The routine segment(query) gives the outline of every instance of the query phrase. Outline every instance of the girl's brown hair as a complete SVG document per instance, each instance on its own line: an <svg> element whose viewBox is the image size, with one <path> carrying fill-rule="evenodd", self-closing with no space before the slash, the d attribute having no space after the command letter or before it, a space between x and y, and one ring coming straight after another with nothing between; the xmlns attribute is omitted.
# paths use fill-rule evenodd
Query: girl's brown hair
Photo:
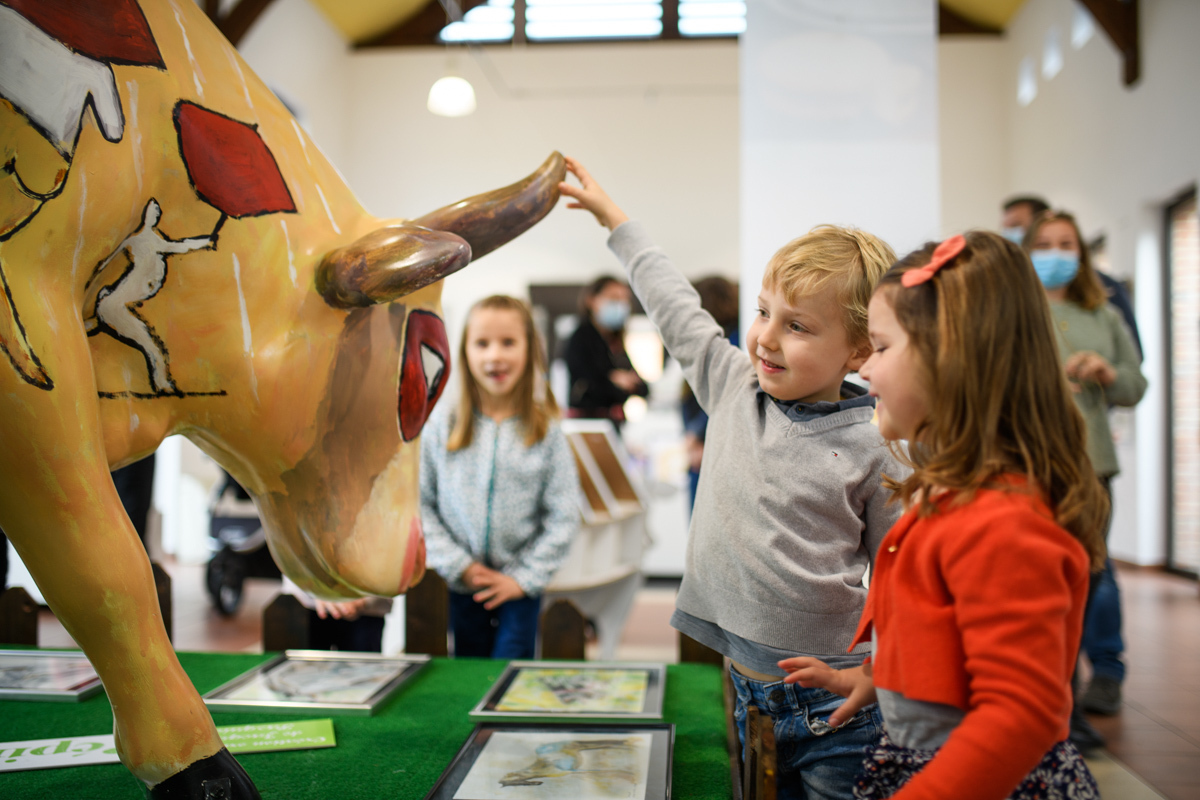
<svg viewBox="0 0 1200 800"><path fill-rule="evenodd" d="M1026 252L1031 252L1039 230L1047 224L1060 221L1068 223L1074 231L1079 251L1079 270L1071 282L1067 284L1066 299L1088 310L1093 310L1102 306L1108 301L1108 294L1096 273L1076 219L1072 214L1061 210L1045 210L1036 215L1029 228L1023 241L1023 246Z"/></svg>
<svg viewBox="0 0 1200 800"><path fill-rule="evenodd" d="M905 481L889 483L907 508L919 496L920 515L933 512L932 494L944 488L957 492L956 504L968 502L979 488L1012 489L1002 476L1019 472L1040 488L1058 523L1079 540L1091 556L1093 569L1103 565L1108 500L1087 456L1085 421L1075 405L1063 370L1047 298L1027 256L1018 246L989 231L968 232L965 249L927 281L911 288L901 285L903 273L929 264L936 244L932 243L898 261L881 280L876 290L888 301L916 353L921 379L928 390L930 414L918 427L907 453L896 453L915 470Z"/></svg>
<svg viewBox="0 0 1200 800"><path fill-rule="evenodd" d="M477 310L487 309L512 311L520 317L526 338L526 367L513 390L517 399L518 414L525 428L525 446L532 446L544 438L552 421L559 416L559 409L548 384L545 351L528 306L519 299L503 295L494 295L481 300L471 308L463 333L458 356L461 377L461 390L447 445L448 451L453 452L466 448L473 440L475 411L481 406L480 388L467 367L468 335L471 317Z"/></svg>

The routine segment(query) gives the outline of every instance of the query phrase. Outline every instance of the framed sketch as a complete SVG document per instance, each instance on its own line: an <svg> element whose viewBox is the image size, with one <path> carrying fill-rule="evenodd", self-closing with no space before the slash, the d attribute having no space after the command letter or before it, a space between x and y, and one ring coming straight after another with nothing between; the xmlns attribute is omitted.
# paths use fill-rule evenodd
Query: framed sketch
<svg viewBox="0 0 1200 800"><path fill-rule="evenodd" d="M670 797L674 725L662 723L639 723L630 725L546 724L487 722L478 724L425 800L538 800L542 798L571 798L575 800L610 800L621 797L630 800L664 800Z"/></svg>
<svg viewBox="0 0 1200 800"><path fill-rule="evenodd" d="M648 505L648 501L624 466L629 459L611 422L607 420L571 419L561 421L562 429L572 450L580 480L580 510L585 522L590 525L607 523L644 513Z"/></svg>
<svg viewBox="0 0 1200 800"><path fill-rule="evenodd" d="M63 702L78 702L101 691L103 687L99 677L86 657L82 653L26 650L0 650L0 699Z"/></svg>
<svg viewBox="0 0 1200 800"><path fill-rule="evenodd" d="M512 661L470 714L479 718L555 717L577 719L661 719L666 673L663 663Z"/></svg>
<svg viewBox="0 0 1200 800"><path fill-rule="evenodd" d="M380 654L330 651L289 650L203 695L204 702L213 711L256 711L270 713L298 713L320 711L331 714L369 716L403 684L431 660L428 655L407 655L385 656Z"/></svg>

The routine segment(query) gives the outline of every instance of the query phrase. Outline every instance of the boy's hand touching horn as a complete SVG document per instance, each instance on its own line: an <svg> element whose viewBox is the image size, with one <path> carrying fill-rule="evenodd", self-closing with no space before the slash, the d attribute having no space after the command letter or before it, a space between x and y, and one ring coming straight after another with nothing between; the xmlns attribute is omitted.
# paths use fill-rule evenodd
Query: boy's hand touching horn
<svg viewBox="0 0 1200 800"><path fill-rule="evenodd" d="M570 157L565 157L565 163L568 171L576 176L580 183L578 187L565 181L559 184L560 194L573 198L575 202L568 203L567 208L584 209L593 213L599 223L611 231L628 220L628 216L618 207L578 161Z"/></svg>

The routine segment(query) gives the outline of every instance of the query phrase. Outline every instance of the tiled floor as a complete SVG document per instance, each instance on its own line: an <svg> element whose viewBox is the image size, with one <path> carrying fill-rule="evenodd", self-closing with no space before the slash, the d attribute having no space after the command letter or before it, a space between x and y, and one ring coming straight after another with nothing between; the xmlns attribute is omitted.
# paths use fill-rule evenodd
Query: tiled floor
<svg viewBox="0 0 1200 800"><path fill-rule="evenodd" d="M1123 593L1129 675L1121 714L1111 718L1091 717L1095 725L1109 740L1108 751L1090 762L1106 800L1200 800L1200 584L1147 569L1121 568L1118 577ZM203 586L203 566L166 565L173 578L174 640L179 650L220 651L261 651L261 609L277 592L278 581L247 580L242 607L232 618L223 618L213 610ZM662 586L645 588L639 593L616 655L622 660L675 661L676 635L667 622L673 609L674 589ZM49 613L44 612L38 629L42 646L74 646L70 639Z"/></svg>
<svg viewBox="0 0 1200 800"><path fill-rule="evenodd" d="M1108 740L1108 751L1170 800L1197 800L1200 796L1200 587L1196 582L1145 569L1121 568L1117 576L1122 592L1128 675L1124 687L1124 700L1121 712L1112 718L1093 716L1091 721Z"/></svg>

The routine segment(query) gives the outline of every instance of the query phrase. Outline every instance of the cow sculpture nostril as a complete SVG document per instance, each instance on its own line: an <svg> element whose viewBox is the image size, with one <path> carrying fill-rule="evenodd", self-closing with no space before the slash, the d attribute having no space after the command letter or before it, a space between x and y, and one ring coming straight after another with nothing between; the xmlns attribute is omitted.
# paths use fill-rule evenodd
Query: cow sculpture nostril
<svg viewBox="0 0 1200 800"><path fill-rule="evenodd" d="M400 584L396 593L404 593L421 580L425 572L426 549L423 531L419 518L413 517L410 523L408 539L405 554L405 561Z"/></svg>

